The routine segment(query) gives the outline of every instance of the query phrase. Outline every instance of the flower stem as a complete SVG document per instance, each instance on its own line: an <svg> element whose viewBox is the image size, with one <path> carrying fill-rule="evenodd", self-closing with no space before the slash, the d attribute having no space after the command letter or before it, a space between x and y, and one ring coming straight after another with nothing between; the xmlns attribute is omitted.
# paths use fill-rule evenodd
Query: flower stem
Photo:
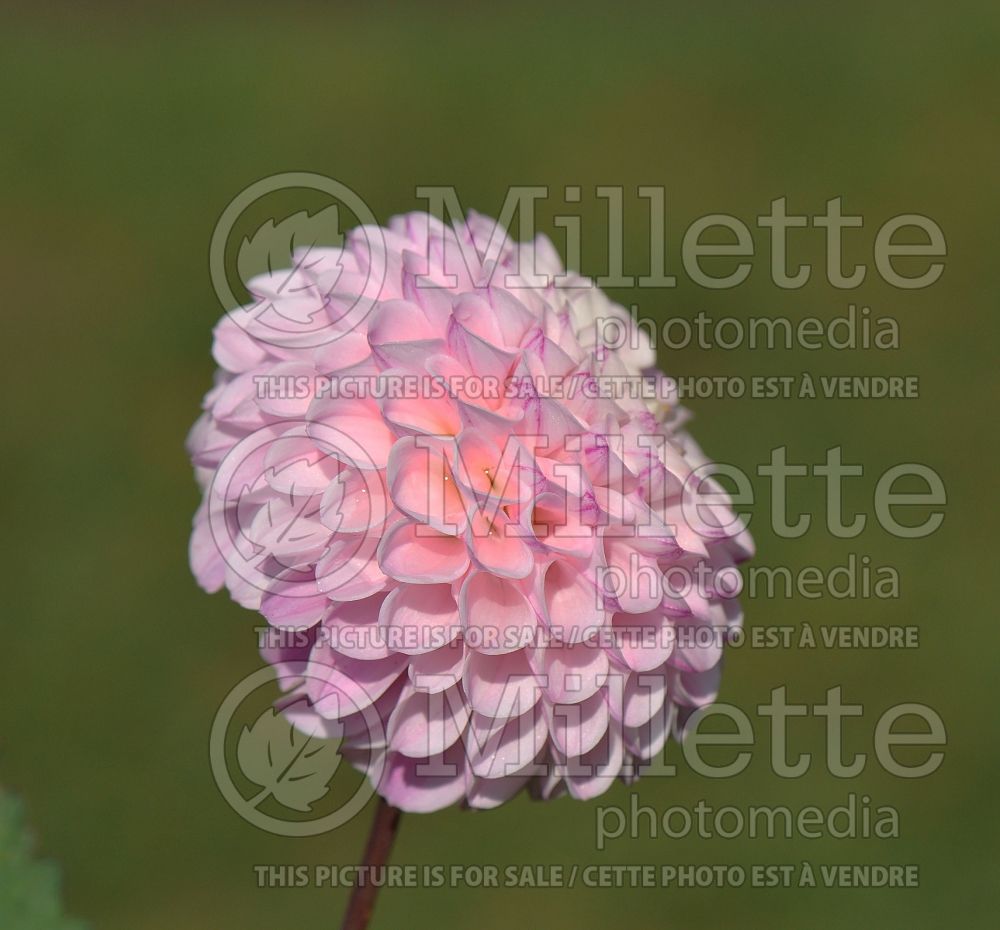
<svg viewBox="0 0 1000 930"><path fill-rule="evenodd" d="M365 930L371 918L381 881L376 881L373 871L387 862L399 825L402 812L388 804L382 797L378 795L377 804L362 863L362 869L355 882L342 925L340 930Z"/></svg>

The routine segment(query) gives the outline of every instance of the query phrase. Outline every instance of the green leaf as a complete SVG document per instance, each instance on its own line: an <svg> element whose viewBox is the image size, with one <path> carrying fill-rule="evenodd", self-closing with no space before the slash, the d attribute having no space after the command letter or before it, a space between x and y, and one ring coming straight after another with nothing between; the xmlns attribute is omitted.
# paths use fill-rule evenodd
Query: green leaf
<svg viewBox="0 0 1000 930"><path fill-rule="evenodd" d="M0 791L0 927L16 930L85 930L85 924L64 915L61 905L58 870L52 863L35 859L32 854L33 842L23 823L21 804L14 798Z"/></svg>

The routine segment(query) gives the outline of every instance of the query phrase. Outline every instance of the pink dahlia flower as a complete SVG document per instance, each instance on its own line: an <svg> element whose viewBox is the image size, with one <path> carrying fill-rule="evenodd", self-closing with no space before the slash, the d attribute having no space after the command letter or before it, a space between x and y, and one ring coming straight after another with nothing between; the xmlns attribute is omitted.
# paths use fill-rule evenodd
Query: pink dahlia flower
<svg viewBox="0 0 1000 930"><path fill-rule="evenodd" d="M341 751L390 803L407 811L430 811L461 801L478 808L497 806L525 787L544 799L564 791L583 800L604 792L616 778L633 779L696 708L716 699L725 634L740 622L737 563L751 554L752 542L719 486L703 476L706 460L683 428L684 413L669 403L643 399L656 357L644 332L590 281L565 273L548 239L518 245L476 214L452 228L416 212L349 234L343 247L296 253L295 268L250 280L254 304L224 316L215 330L214 356L220 368L187 444L205 497L195 519L190 551L193 572L206 591L227 587L234 600L265 615L275 634L263 650L285 693L281 705L294 724L341 737ZM599 344L601 319L617 319L629 337L620 351Z"/></svg>

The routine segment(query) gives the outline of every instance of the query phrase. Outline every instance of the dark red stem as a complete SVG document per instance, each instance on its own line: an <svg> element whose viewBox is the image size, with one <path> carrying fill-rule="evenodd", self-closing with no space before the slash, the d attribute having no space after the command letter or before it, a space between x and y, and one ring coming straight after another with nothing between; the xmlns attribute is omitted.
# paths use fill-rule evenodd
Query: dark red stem
<svg viewBox="0 0 1000 930"><path fill-rule="evenodd" d="M385 865L390 854L400 822L402 812L388 804L382 797L378 795L377 804L362 863L364 867L355 882L342 925L340 930L366 930L372 915L381 882L373 881L372 868Z"/></svg>

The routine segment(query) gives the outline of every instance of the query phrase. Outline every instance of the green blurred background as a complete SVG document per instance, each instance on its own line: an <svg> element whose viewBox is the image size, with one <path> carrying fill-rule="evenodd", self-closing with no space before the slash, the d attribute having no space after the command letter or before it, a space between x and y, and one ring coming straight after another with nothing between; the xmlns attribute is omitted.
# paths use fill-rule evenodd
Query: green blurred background
<svg viewBox="0 0 1000 930"><path fill-rule="evenodd" d="M285 169L330 174L364 196L380 220L418 206L416 184L455 184L465 206L496 214L508 184L582 185L585 273L604 273L605 207L594 186L660 184L668 188L668 269L681 278L676 290L615 293L651 316L838 316L854 301L900 319L902 348L895 352L660 352L671 374L919 374L919 401L693 401L696 435L711 455L752 469L783 443L791 461L818 463L833 444L875 477L895 462L927 462L942 474L950 496L944 528L926 540L897 541L873 524L856 540L836 541L816 527L798 541L776 539L765 525L767 485L758 481L757 561L770 565L840 565L851 551L900 570L900 600L758 599L747 604L747 624L919 624L922 646L910 651L734 650L727 664L722 698L750 709L783 683L794 701L816 702L837 683L867 714L848 730L850 748L869 751L877 714L902 700L934 706L949 728L946 762L932 778L901 783L871 764L859 778L839 782L815 765L804 778L786 782L769 773L765 729L748 771L734 780L699 779L681 761L677 777L644 781L635 790L642 804L841 804L850 791L900 809L898 840L618 840L595 850L595 807L629 800L622 785L595 803L517 801L497 811L406 817L393 859L402 863L901 862L921 865L919 890L393 890L381 896L375 927L603 927L623 921L641 927L930 927L995 925L997 793L995 547L988 510L994 503L997 304L998 25L996 4L616 4L439 6L170 4L163 9L34 3L6 12L0 71L0 176L3 180L4 336L3 525L7 526L0 784L22 796L43 855L62 863L66 909L97 927L118 930L338 925L346 894L335 889L256 889L253 864L356 862L367 830L367 815L332 834L303 841L273 837L246 824L221 800L208 767L208 732L215 709L233 683L259 665L250 613L197 589L186 566L187 535L197 496L182 442L211 378L210 329L221 312L208 281L207 245L216 219L234 194L256 179ZM869 264L868 280L856 291L836 291L823 280L820 236L801 234L792 258L819 263L805 289L782 293L767 281L768 241L759 234L754 274L739 289L710 293L685 281L677 257L681 231L702 213L730 212L751 225L775 197L788 196L789 211L816 215L838 194L867 224L850 238L845 260ZM927 213L943 227L950 248L944 277L925 291L891 290L871 268L871 242L880 223L899 212ZM646 273L645 212L626 197L627 273ZM818 478L795 486L792 503L822 520L823 490ZM793 729L795 750L822 752L823 730L816 720ZM847 505L870 513L873 476L848 483Z"/></svg>

